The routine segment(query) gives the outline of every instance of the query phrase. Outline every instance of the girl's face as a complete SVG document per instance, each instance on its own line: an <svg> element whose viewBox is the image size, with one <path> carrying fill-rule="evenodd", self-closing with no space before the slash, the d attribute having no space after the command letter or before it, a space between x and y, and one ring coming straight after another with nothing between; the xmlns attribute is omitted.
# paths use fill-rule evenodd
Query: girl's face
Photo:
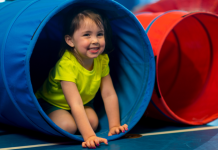
<svg viewBox="0 0 218 150"><path fill-rule="evenodd" d="M75 51L76 52L78 53L82 60L92 59L95 58L103 52L105 48L105 41L103 25L100 29L99 25L98 27L95 22L89 18L85 18L84 20L80 22L80 28L74 32L74 33L71 38L72 43Z"/></svg>

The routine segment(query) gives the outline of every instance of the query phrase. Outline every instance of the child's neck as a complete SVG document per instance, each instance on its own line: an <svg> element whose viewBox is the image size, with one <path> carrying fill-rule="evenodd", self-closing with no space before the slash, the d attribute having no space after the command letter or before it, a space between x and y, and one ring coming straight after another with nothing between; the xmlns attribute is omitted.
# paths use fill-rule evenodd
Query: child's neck
<svg viewBox="0 0 218 150"><path fill-rule="evenodd" d="M90 71L93 70L94 62L94 58L92 59L84 59L80 57L79 56L77 53L74 53L74 55L79 63L86 69Z"/></svg>
<svg viewBox="0 0 218 150"><path fill-rule="evenodd" d="M86 69L90 71L93 70L94 63L94 59L86 59L88 60L83 60L82 66Z"/></svg>

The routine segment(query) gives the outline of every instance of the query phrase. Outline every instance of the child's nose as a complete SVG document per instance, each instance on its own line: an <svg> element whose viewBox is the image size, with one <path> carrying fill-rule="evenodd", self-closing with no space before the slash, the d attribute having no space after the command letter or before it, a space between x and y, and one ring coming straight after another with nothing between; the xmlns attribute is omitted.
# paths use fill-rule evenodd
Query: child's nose
<svg viewBox="0 0 218 150"><path fill-rule="evenodd" d="M93 44L98 43L98 38L96 37L94 37L93 36L92 41Z"/></svg>

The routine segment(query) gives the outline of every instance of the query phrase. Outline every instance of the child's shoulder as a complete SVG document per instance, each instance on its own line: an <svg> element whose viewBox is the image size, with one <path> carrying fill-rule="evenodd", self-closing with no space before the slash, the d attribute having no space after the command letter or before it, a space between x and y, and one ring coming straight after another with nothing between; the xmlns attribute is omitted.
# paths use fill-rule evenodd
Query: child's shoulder
<svg viewBox="0 0 218 150"><path fill-rule="evenodd" d="M62 59L66 59L70 60L75 59L74 56L70 51L66 50L61 58Z"/></svg>
<svg viewBox="0 0 218 150"><path fill-rule="evenodd" d="M99 62L101 64L103 65L101 66L107 66L109 63L109 59L108 54L102 54L98 56Z"/></svg>
<svg viewBox="0 0 218 150"><path fill-rule="evenodd" d="M64 62L69 61L69 63L72 62L74 62L76 58L75 58L73 54L67 50L66 50L62 56L62 57L58 60L62 62L63 60Z"/></svg>
<svg viewBox="0 0 218 150"><path fill-rule="evenodd" d="M108 54L102 54L97 57L102 61L109 61L109 59Z"/></svg>
<svg viewBox="0 0 218 150"><path fill-rule="evenodd" d="M66 50L62 57L58 60L57 64L60 65L67 65L65 64L71 65L75 64L74 61L75 63L75 59L72 53L67 50Z"/></svg>

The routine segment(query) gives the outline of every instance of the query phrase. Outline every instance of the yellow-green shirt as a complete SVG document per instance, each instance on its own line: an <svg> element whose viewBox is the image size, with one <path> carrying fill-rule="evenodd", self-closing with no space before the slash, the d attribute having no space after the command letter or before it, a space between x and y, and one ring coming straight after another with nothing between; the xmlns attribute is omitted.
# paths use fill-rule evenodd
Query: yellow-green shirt
<svg viewBox="0 0 218 150"><path fill-rule="evenodd" d="M109 64L109 59L107 54L102 54L100 55L96 58L94 58L94 63L93 70L90 71L86 69L80 64L72 53L67 50L66 50L64 54L61 58L51 70L48 77L41 88L35 93L37 99L41 98L48 102L49 103L55 106L66 110L70 110L70 108L66 100L61 87L60 81L68 81L73 82L75 83L77 87L83 102L83 104L85 104L92 100L95 96L100 86L101 80L101 78L106 76L108 75L110 70L109 67L108 62Z"/></svg>

